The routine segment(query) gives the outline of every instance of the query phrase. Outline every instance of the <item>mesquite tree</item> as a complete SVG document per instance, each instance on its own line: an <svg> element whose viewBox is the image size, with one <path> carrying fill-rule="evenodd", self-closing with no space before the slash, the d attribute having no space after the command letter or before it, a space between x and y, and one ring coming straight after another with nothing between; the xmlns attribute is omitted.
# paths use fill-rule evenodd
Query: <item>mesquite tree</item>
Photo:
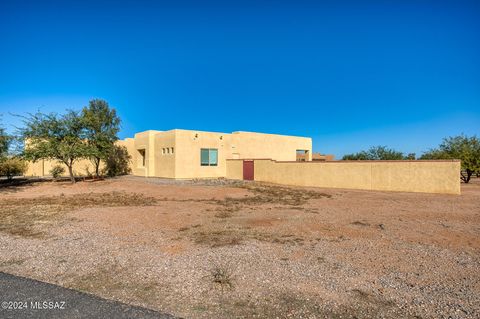
<svg viewBox="0 0 480 319"><path fill-rule="evenodd" d="M89 157L95 168L95 175L99 177L99 170L101 161L106 161L111 153L114 152L114 144L118 139L117 134L120 128L120 120L116 113L115 109L109 107L109 105L106 101L99 99L94 99L89 102L89 106L83 108L81 114L83 125L85 129L87 143L90 149L90 155Z"/></svg>
<svg viewBox="0 0 480 319"><path fill-rule="evenodd" d="M480 171L480 140L475 136L469 137L461 134L460 136L444 138L442 142L437 149L433 149L425 153L421 157L421 159L457 159L461 160L461 168L460 177L463 182L468 183L473 174Z"/></svg>
<svg viewBox="0 0 480 319"><path fill-rule="evenodd" d="M24 127L20 130L25 143L23 157L28 160L35 161L40 159L55 160L59 161L67 166L71 182L74 183L75 179L73 171L73 166L75 162L83 158L88 158L91 153L90 149L86 141L86 135L81 116L76 111L69 111L63 115L58 115L54 113L46 114L38 113L34 114L30 114L24 118Z"/></svg>
<svg viewBox="0 0 480 319"><path fill-rule="evenodd" d="M8 152L9 144L10 140L10 136L6 133L5 129L1 126L0 127L0 160L6 157Z"/></svg>
<svg viewBox="0 0 480 319"><path fill-rule="evenodd" d="M390 149L385 146L378 146L372 147L366 151L361 151L357 153L344 155L342 159L345 160L394 160L411 159L412 156L415 157L415 154L411 153L406 156L404 156L402 152L400 152Z"/></svg>

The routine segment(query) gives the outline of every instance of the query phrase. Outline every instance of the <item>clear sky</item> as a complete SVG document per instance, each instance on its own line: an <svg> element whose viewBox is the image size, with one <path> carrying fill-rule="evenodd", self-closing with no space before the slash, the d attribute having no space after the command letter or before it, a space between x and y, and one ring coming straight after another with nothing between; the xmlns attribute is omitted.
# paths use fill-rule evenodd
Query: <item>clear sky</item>
<svg viewBox="0 0 480 319"><path fill-rule="evenodd" d="M104 98L117 109L123 121L121 137L128 137L139 131L150 129L163 130L178 128L226 132L239 130L307 136L314 139L314 150L339 156L375 145L386 145L405 152L421 152L438 145L443 137L462 133L480 136L480 1L259 1L58 1L2 1L0 5L0 111L3 115L3 124L11 130L19 121L8 113L63 111L68 108L79 109L92 98Z"/></svg>

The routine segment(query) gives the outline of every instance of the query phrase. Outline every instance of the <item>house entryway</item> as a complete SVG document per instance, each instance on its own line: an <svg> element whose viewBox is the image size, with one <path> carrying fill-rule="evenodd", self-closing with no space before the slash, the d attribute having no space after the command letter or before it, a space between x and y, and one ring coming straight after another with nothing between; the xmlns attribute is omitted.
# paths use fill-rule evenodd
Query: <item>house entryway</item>
<svg viewBox="0 0 480 319"><path fill-rule="evenodd" d="M243 163L243 180L254 180L254 161L252 160L244 160Z"/></svg>

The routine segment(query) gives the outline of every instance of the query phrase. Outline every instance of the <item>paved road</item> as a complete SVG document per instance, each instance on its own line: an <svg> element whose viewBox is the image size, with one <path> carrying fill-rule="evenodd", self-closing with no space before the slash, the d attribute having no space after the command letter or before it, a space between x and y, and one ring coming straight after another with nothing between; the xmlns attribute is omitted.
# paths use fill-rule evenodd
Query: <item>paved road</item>
<svg viewBox="0 0 480 319"><path fill-rule="evenodd" d="M46 283L26 278L16 276L0 272L0 318L81 318L151 318L174 319L175 317L144 308L132 306L122 303L104 299L88 294ZM3 309L9 306L14 307L18 309ZM16 306L13 302L17 302Z"/></svg>

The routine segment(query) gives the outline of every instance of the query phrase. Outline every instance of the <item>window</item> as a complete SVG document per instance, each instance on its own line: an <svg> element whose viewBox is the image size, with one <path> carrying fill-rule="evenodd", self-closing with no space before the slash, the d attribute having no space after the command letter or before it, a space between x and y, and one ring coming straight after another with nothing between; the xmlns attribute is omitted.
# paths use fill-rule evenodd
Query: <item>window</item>
<svg viewBox="0 0 480 319"><path fill-rule="evenodd" d="M174 148L172 147L168 147L166 148L162 148L162 153L163 155L168 154L173 154L174 152Z"/></svg>
<svg viewBox="0 0 480 319"><path fill-rule="evenodd" d="M218 149L201 149L201 166L217 166L218 162Z"/></svg>

